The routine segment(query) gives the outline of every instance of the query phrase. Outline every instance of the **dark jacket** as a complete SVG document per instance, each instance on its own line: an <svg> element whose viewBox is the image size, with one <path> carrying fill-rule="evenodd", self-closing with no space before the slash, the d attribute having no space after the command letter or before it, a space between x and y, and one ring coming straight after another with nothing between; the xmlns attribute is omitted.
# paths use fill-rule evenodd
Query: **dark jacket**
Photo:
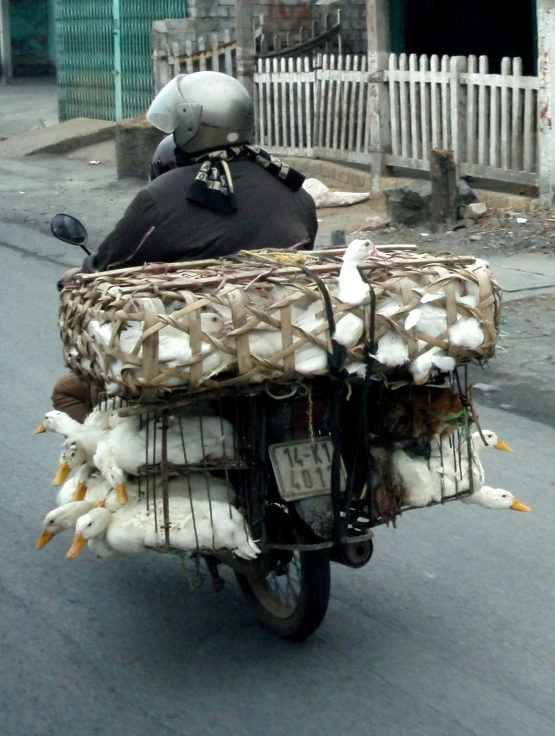
<svg viewBox="0 0 555 736"><path fill-rule="evenodd" d="M138 193L113 231L100 246L97 253L86 258L83 264L83 271L90 272L141 265L145 263L216 258L237 252L242 249L286 248L307 239L311 242L304 248L313 248L317 230L317 219L314 201L304 189L294 192L279 180L255 163L244 158L229 163L237 200L238 211L231 214L216 213L186 199L189 188L199 170L199 164L179 168L163 174Z"/></svg>

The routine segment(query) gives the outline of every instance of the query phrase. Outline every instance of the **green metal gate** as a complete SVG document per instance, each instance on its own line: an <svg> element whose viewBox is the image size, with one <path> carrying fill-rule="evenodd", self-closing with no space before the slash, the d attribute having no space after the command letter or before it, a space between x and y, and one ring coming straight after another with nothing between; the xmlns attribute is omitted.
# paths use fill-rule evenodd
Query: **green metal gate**
<svg viewBox="0 0 555 736"><path fill-rule="evenodd" d="M153 20L186 17L186 0L56 0L57 71L60 121L81 117L114 120L137 116L144 113L152 100L154 89L151 55L151 29Z"/></svg>

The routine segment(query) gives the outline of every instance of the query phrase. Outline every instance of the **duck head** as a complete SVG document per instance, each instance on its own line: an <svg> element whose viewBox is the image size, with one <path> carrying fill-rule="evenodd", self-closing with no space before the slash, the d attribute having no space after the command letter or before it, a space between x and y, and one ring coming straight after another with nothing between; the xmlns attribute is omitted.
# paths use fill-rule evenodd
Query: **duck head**
<svg viewBox="0 0 555 736"><path fill-rule="evenodd" d="M66 555L68 559L73 559L79 556L89 540L104 536L109 527L111 514L107 509L102 506L98 506L79 518L75 527L75 535L71 546Z"/></svg>
<svg viewBox="0 0 555 736"><path fill-rule="evenodd" d="M493 488L488 486L484 486L466 499L467 503L475 503L485 508L496 510L513 510L523 512L529 512L530 508L518 501L511 492L500 488Z"/></svg>
<svg viewBox="0 0 555 736"><path fill-rule="evenodd" d="M42 422L35 431L36 435L50 431L54 432L57 431L57 427L59 422L62 418L64 416L62 411L53 410L46 413Z"/></svg>
<svg viewBox="0 0 555 736"><path fill-rule="evenodd" d="M472 435L472 439L475 449L479 451L490 448L496 449L508 452L512 452L512 450L509 446L499 439L497 435L493 431L487 430L482 430L482 432L474 432Z"/></svg>
<svg viewBox="0 0 555 736"><path fill-rule="evenodd" d="M218 334L224 335L228 333L228 329L224 322L219 315L212 312L205 312L200 315L200 322L202 333L215 335Z"/></svg>
<svg viewBox="0 0 555 736"><path fill-rule="evenodd" d="M361 239L356 239L351 242L347 248L342 258L345 263L351 263L357 265L362 264L364 260L372 255L375 250L374 244L368 239L363 240Z"/></svg>
<svg viewBox="0 0 555 736"><path fill-rule="evenodd" d="M63 485L72 470L86 462L87 458L86 454L77 441L66 440L60 457L58 469L55 477L51 483L55 486Z"/></svg>
<svg viewBox="0 0 555 736"><path fill-rule="evenodd" d="M81 516L91 510L91 504L86 502L71 502L58 507L49 512L44 519L42 532L36 544L36 550L42 550L56 535L73 527Z"/></svg>

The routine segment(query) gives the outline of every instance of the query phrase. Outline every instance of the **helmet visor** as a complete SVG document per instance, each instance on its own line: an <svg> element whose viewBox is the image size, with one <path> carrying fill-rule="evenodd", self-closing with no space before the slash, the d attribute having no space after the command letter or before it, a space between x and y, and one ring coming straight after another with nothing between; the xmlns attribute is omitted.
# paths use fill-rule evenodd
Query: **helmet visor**
<svg viewBox="0 0 555 736"><path fill-rule="evenodd" d="M173 133L179 125L179 107L183 105L184 101L179 89L179 83L186 75L181 74L170 80L158 94L153 101L146 115L147 120L155 127L166 133Z"/></svg>

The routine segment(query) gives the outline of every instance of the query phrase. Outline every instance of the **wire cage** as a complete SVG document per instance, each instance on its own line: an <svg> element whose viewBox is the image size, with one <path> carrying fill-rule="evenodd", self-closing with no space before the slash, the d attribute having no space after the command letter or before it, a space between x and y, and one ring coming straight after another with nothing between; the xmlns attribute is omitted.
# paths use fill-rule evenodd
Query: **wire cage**
<svg viewBox="0 0 555 736"><path fill-rule="evenodd" d="M468 377L468 366L461 366L451 374L437 373L433 381L425 385L374 383L369 396L369 430L367 436L371 461L369 479L375 520L379 523L395 524L397 516L406 510L463 499L474 492L477 481L478 463L470 430L476 419Z"/></svg>
<svg viewBox="0 0 555 736"><path fill-rule="evenodd" d="M288 504L279 494L268 448L280 443L313 437L316 442L325 435L323 421L326 409L321 396L321 388L295 384L291 386L265 384L247 389L211 392L199 395L173 396L165 405L161 402L147 406L130 403L119 412L125 420L135 419L135 429L144 440L144 460L134 479L138 490L138 497L155 516L156 543L151 546L158 550L185 549L195 554L226 550L243 556L230 542L230 538L218 534L218 523L226 527L227 517L237 524L239 516L251 548L257 550L293 546L297 538L291 537ZM183 518L172 518L172 501L177 498L186 498L189 505L188 535L183 535ZM211 537L198 534L199 516L205 523L207 511ZM174 503L180 514L186 507L182 504Z"/></svg>
<svg viewBox="0 0 555 736"><path fill-rule="evenodd" d="M146 546L161 552L184 551L194 555L226 555L236 566L278 551L330 549L345 555L351 567L365 561L374 526L392 522L408 508L459 499L473 492L474 478L470 434L473 412L465 368L449 375L438 373L434 382L422 387L406 383L390 385L372 378L335 381L324 379L287 384L275 383L195 395L175 394L167 401L148 405L128 402L118 413L144 445L144 460L129 479L148 514L152 514L153 532ZM435 473L436 482L425 496L415 496L399 458Z"/></svg>

